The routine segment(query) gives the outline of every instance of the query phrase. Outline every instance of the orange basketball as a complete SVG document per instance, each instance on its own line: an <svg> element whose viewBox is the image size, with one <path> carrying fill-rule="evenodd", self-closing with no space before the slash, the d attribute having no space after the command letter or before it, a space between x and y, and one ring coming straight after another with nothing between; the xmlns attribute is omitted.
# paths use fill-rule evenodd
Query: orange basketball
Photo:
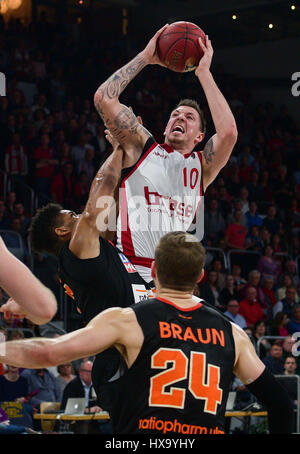
<svg viewBox="0 0 300 454"><path fill-rule="evenodd" d="M188 72L193 70L198 66L199 62L203 55L203 52L198 41L199 36L205 43L205 33L200 27L190 22L181 21L170 24L159 37L157 43L157 50L160 60L170 69L177 72Z"/></svg>

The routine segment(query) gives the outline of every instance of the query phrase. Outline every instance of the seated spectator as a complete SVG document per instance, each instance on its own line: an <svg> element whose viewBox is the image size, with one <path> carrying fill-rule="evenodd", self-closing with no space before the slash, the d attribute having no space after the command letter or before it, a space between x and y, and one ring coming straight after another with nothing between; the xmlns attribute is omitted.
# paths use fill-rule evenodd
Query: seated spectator
<svg viewBox="0 0 300 454"><path fill-rule="evenodd" d="M200 283L199 288L200 298L204 299L206 301L210 304L217 307L219 306L219 289L217 286L217 272L212 270L211 270L207 273L207 277L206 280L202 283Z"/></svg>
<svg viewBox="0 0 300 454"><path fill-rule="evenodd" d="M241 188L239 196L239 199L241 203L241 210L244 215L246 215L247 212L249 212L249 201L248 199L249 193L246 187L245 186Z"/></svg>
<svg viewBox="0 0 300 454"><path fill-rule="evenodd" d="M281 344L280 341L275 341L271 347L269 354L262 360L265 365L270 372L275 375L279 375L284 373L283 349Z"/></svg>
<svg viewBox="0 0 300 454"><path fill-rule="evenodd" d="M79 376L75 378L67 384L64 390L61 404L61 408L65 409L68 399L74 397L85 397L86 401L86 411L93 413L102 411L101 409L97 404L96 394L92 384L92 377L91 377L93 362L88 360L81 363L79 369ZM99 421L92 420L85 422L81 421L77 422L72 426L75 434L90 433L109 433L109 423L99 424Z"/></svg>
<svg viewBox="0 0 300 454"><path fill-rule="evenodd" d="M87 149L86 147L84 158L77 161L77 171L79 175L82 171L83 171L87 173L90 185L95 175L96 171L94 160L94 150L92 147L88 147Z"/></svg>
<svg viewBox="0 0 300 454"><path fill-rule="evenodd" d="M29 427L28 427L21 425L11 424L7 414L1 407L0 409L0 435L22 434L38 434L41 432L38 432Z"/></svg>
<svg viewBox="0 0 300 454"><path fill-rule="evenodd" d="M285 273L279 277L279 288L277 288L276 293L276 299L280 301L286 297L286 292L287 288L291 287L295 287L295 285L293 279L291 275L287 273ZM295 297L295 301L299 303L299 296L296 290Z"/></svg>
<svg viewBox="0 0 300 454"><path fill-rule="evenodd" d="M292 316L293 310L297 303L295 298L296 292L296 288L291 286L287 288L286 293L286 297L282 299L283 300L277 302L273 308L273 317L275 317L278 312L284 312L287 316L289 320L293 317Z"/></svg>
<svg viewBox="0 0 300 454"><path fill-rule="evenodd" d="M228 307L228 304L230 300L238 300L238 292L235 287L235 284L234 279L232 275L227 275L225 279L225 285L223 289L221 291L219 297L219 301L221 306L225 309Z"/></svg>
<svg viewBox="0 0 300 454"><path fill-rule="evenodd" d="M240 299L244 299L246 295L247 290L250 286L255 288L257 292L257 296L256 297L257 301L264 310L265 306L265 300L263 291L260 285L261 277L261 273L257 270L251 270L248 275L248 282L246 286L244 287L240 293Z"/></svg>
<svg viewBox="0 0 300 454"><path fill-rule="evenodd" d="M296 369L297 369L297 365L295 357L292 355L288 355L287 357L286 355L284 366L284 375L295 375ZM297 398L297 387L295 390L296 392L295 392L293 400L295 401ZM298 402L293 402L296 403Z"/></svg>
<svg viewBox="0 0 300 454"><path fill-rule="evenodd" d="M19 218L15 217L11 219L10 228L2 237L7 247L12 250L19 260L26 262L27 257L28 255L28 251L26 246L24 240L21 235L21 222Z"/></svg>
<svg viewBox="0 0 300 454"><path fill-rule="evenodd" d="M20 221L20 233L23 238L26 238L28 230L31 220L29 216L27 214L26 216L24 205L21 203L16 203L14 209L15 213L15 217L19 219Z"/></svg>
<svg viewBox="0 0 300 454"><path fill-rule="evenodd" d="M287 315L283 312L277 312L276 316L275 316L271 325L270 331L270 335L273 336L278 336L282 337L284 336L288 336L288 332L287 327L288 319Z"/></svg>
<svg viewBox="0 0 300 454"><path fill-rule="evenodd" d="M261 272L262 278L269 276L273 277L275 281L276 280L279 274L281 269L280 265L276 259L275 260L273 248L269 245L267 245L264 249L263 254L259 259L257 265L257 269Z"/></svg>
<svg viewBox="0 0 300 454"><path fill-rule="evenodd" d="M255 287L248 287L246 294L246 298L240 301L240 305L239 312L246 320L247 326L254 327L256 322L264 319L264 314L259 303L257 301L257 291Z"/></svg>
<svg viewBox="0 0 300 454"><path fill-rule="evenodd" d="M46 369L26 369L22 372L22 376L26 378L28 382L29 393L35 393L35 395L30 399L29 403L34 406L39 410L40 402L60 402L61 400L62 394L53 374Z"/></svg>
<svg viewBox="0 0 300 454"><path fill-rule="evenodd" d="M247 236L246 237L246 246L247 250L260 252L263 248L263 243L260 236L260 231L258 226L256 225L252 225L249 230L249 232Z"/></svg>
<svg viewBox="0 0 300 454"><path fill-rule="evenodd" d="M279 378L281 384L286 390L289 396L293 403L293 406L295 410L298 408L298 399L299 397L298 392L299 392L298 385L298 378L296 373L297 365L296 359L293 355L289 355L285 357L284 367L284 371L283 375L291 377L289 379L285 379ZM296 418L297 414L295 411L294 416L294 428L295 426L294 432L297 433Z"/></svg>
<svg viewBox="0 0 300 454"><path fill-rule="evenodd" d="M292 314L292 316L287 325L287 327L288 333L292 335L293 333L300 332L300 304L296 304L293 309Z"/></svg>
<svg viewBox="0 0 300 454"><path fill-rule="evenodd" d="M7 365L7 369L4 375L0 376L0 401L18 401L23 403L27 402L27 397L29 393L28 382L26 378L19 374L19 368L13 366Z"/></svg>
<svg viewBox="0 0 300 454"><path fill-rule="evenodd" d="M28 172L28 164L27 155L25 151L24 147L21 143L21 138L19 133L13 134L12 144L8 146L5 152L5 171L10 175L19 177L20 179L24 179Z"/></svg>
<svg viewBox="0 0 300 454"><path fill-rule="evenodd" d="M88 199L89 192L90 188L90 184L87 173L83 170L79 175L76 184L75 182L74 191L75 199L77 208L82 207L80 206L85 205Z"/></svg>
<svg viewBox="0 0 300 454"><path fill-rule="evenodd" d="M242 212L241 210L237 210L234 215L234 220L235 221L230 224L229 224L226 230L225 235L226 240L228 249L244 249L246 241L246 236L247 232L245 227L241 224Z"/></svg>
<svg viewBox="0 0 300 454"><path fill-rule="evenodd" d="M228 192L226 187L225 184L218 186L218 198L220 211L224 219L226 220L232 208L232 199Z"/></svg>
<svg viewBox="0 0 300 454"><path fill-rule="evenodd" d="M274 178L274 198L278 207L281 208L285 208L289 202L292 195L291 188L291 179L288 174L287 167L284 165L280 165L278 168Z"/></svg>
<svg viewBox="0 0 300 454"><path fill-rule="evenodd" d="M204 230L206 233L206 237L210 240L215 244L216 240L222 235L223 235L226 227L225 221L219 209L218 199L212 199L209 205L209 209L204 214Z"/></svg>
<svg viewBox="0 0 300 454"><path fill-rule="evenodd" d="M85 157L86 149L92 147L88 142L88 137L86 133L82 133L79 138L78 143L72 147L71 152L72 157L76 162L76 166Z"/></svg>
<svg viewBox="0 0 300 454"><path fill-rule="evenodd" d="M268 306L272 308L277 302L276 294L274 289L275 283L274 279L271 277L265 277L263 280L262 289L264 294L265 302L266 300Z"/></svg>
<svg viewBox="0 0 300 454"><path fill-rule="evenodd" d="M235 403L234 410L238 410L243 411L244 407L245 408L252 403L252 396L250 392L248 390L246 386L238 377L234 377L234 379L232 385L232 391L236 391L236 399Z"/></svg>
<svg viewBox="0 0 300 454"><path fill-rule="evenodd" d="M232 276L234 280L234 284L236 288L237 291L239 292L244 288L247 283L246 279L244 279L241 275L241 266L238 264L233 264L232 271Z"/></svg>
<svg viewBox="0 0 300 454"><path fill-rule="evenodd" d="M289 260L285 263L284 268L284 272L290 274L293 280L293 282L296 288L299 289L300 289L300 278L297 273L296 265L295 261L291 260Z"/></svg>
<svg viewBox="0 0 300 454"><path fill-rule="evenodd" d="M264 192L263 188L259 182L259 173L255 171L254 170L251 174L250 178L250 182L248 183L247 188L249 192L249 200L252 200L259 201L264 199Z"/></svg>
<svg viewBox="0 0 300 454"><path fill-rule="evenodd" d="M58 151L59 169L61 170L66 162L73 162L71 154L71 149L70 145L66 142L64 142L58 147Z"/></svg>
<svg viewBox="0 0 300 454"><path fill-rule="evenodd" d="M227 309L224 313L224 314L243 329L247 326L245 318L240 314L238 313L239 311L239 303L237 300L233 299L228 302L226 309Z"/></svg>
<svg viewBox="0 0 300 454"><path fill-rule="evenodd" d="M213 259L211 266L211 270L217 272L217 280L216 284L219 289L221 289L223 288L225 284L226 274L224 273L223 266L223 261L219 258L217 257Z"/></svg>
<svg viewBox="0 0 300 454"><path fill-rule="evenodd" d="M251 173L253 172L254 168L252 165L249 165L247 156L242 156L239 169L239 179L247 184L249 184L251 179Z"/></svg>
<svg viewBox="0 0 300 454"><path fill-rule="evenodd" d="M50 139L48 134L42 134L40 141L40 146L34 150L33 157L36 163L35 168L35 184L37 192L50 196L50 191L51 181L55 170L55 166L59 164L59 160L55 158L54 151L50 145Z"/></svg>
<svg viewBox="0 0 300 454"><path fill-rule="evenodd" d="M249 204L249 209L245 214L246 217L248 222L248 230L250 230L253 225L256 225L257 227L261 227L263 223L262 217L257 214L257 204L253 199Z"/></svg>
<svg viewBox="0 0 300 454"><path fill-rule="evenodd" d="M105 138L105 127L103 123L102 122L97 124L96 129L96 134L93 139L92 142L95 151L95 155L98 161L99 165L103 162L108 155L109 151L110 145Z"/></svg>
<svg viewBox="0 0 300 454"><path fill-rule="evenodd" d="M259 235L262 243L262 250L263 252L263 248L270 244L271 240L271 235L267 228L264 226L263 225L260 229Z"/></svg>
<svg viewBox="0 0 300 454"><path fill-rule="evenodd" d="M15 214L14 209L15 204L17 201L17 197L15 192L14 191L10 191L7 196L6 199L5 206L6 204L6 215L10 218L14 217Z"/></svg>
<svg viewBox="0 0 300 454"><path fill-rule="evenodd" d="M62 393L63 393L66 386L69 383L75 378L74 371L73 367L71 363L65 363L67 364L58 365L57 367L57 371L58 375L56 378L57 383L60 387Z"/></svg>
<svg viewBox="0 0 300 454"><path fill-rule="evenodd" d="M247 219L245 215L242 211L242 202L238 199L237 198L234 202L233 207L233 212L230 214L229 215L227 220L227 224L231 224L231 223L235 222L235 212L237 211L241 211L240 220L241 225L243 225L247 231L248 227L248 223Z"/></svg>
<svg viewBox="0 0 300 454"><path fill-rule="evenodd" d="M285 360L286 357L292 355L295 357L297 365L296 374L299 375L300 375L300 355L296 356L293 355L295 347L296 340L290 335L289 335L283 340L282 344L283 352L283 359ZM298 347L297 346L297 350L300 351L300 348Z"/></svg>
<svg viewBox="0 0 300 454"><path fill-rule="evenodd" d="M271 245L273 249L275 255L277 253L282 253L287 252L287 249L282 240L280 235L277 232L275 235L274 233L271 239Z"/></svg>
<svg viewBox="0 0 300 454"><path fill-rule="evenodd" d="M253 335L254 343L256 347L257 352L259 352L259 356L261 359L265 357L269 351L271 347L271 346L270 342L266 339L261 339L260 343L258 348L258 343L259 339L267 335L267 327L264 321L260 320L262 321L259 321L254 324Z"/></svg>
<svg viewBox="0 0 300 454"><path fill-rule="evenodd" d="M52 179L50 193L51 191L51 197L53 201L62 205L66 209L74 209L75 207L74 193L75 179L73 172L73 163L69 161L64 163L61 171Z"/></svg>
<svg viewBox="0 0 300 454"><path fill-rule="evenodd" d="M278 232L279 228L279 222L276 215L277 215L277 210L275 205L270 205L267 210L267 215L263 220L263 224L268 230L271 234L274 234Z"/></svg>

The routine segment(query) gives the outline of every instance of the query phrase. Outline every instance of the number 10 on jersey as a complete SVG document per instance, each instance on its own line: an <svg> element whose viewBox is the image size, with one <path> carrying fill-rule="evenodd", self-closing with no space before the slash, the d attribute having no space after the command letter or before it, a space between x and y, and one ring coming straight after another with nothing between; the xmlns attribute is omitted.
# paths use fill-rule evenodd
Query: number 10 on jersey
<svg viewBox="0 0 300 454"><path fill-rule="evenodd" d="M188 173L188 169L185 167L184 169L183 167L184 186L186 187L190 186L191 189L194 189L198 181L199 176L199 172L197 168L192 168Z"/></svg>
<svg viewBox="0 0 300 454"><path fill-rule="evenodd" d="M151 367L154 369L166 369L151 378L149 398L149 406L167 407L183 409L185 405L186 393L191 392L194 398L203 400L205 401L204 412L214 414L217 412L217 405L221 404L223 392L219 386L220 378L220 367L207 363L207 381L205 384L206 360L206 354L201 352L191 352L190 359L180 350L175 349L161 348L151 357ZM187 389L171 386L172 385L188 377L188 384ZM167 369L167 364L172 362L172 367ZM167 392L166 387L170 387Z"/></svg>

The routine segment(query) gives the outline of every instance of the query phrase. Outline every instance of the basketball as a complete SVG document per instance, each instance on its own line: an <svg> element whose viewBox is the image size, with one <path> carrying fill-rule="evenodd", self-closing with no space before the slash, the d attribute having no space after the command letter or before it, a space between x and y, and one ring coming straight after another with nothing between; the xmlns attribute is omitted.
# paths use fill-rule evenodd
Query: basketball
<svg viewBox="0 0 300 454"><path fill-rule="evenodd" d="M190 22L181 21L170 24L159 37L157 43L157 51L159 59L170 69L177 72L188 72L196 69L203 54L203 52L198 42L199 36L205 43L205 33L201 28Z"/></svg>

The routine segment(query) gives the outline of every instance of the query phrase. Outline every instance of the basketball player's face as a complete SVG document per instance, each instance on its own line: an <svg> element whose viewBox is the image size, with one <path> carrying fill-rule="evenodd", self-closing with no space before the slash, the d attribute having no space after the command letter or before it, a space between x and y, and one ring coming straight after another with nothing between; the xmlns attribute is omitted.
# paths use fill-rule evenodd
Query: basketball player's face
<svg viewBox="0 0 300 454"><path fill-rule="evenodd" d="M183 145L191 147L191 152L195 145L203 139L204 135L201 131L201 122L200 117L198 113L194 108L186 106L180 106L172 112L164 133L165 137L167 143L175 148Z"/></svg>

